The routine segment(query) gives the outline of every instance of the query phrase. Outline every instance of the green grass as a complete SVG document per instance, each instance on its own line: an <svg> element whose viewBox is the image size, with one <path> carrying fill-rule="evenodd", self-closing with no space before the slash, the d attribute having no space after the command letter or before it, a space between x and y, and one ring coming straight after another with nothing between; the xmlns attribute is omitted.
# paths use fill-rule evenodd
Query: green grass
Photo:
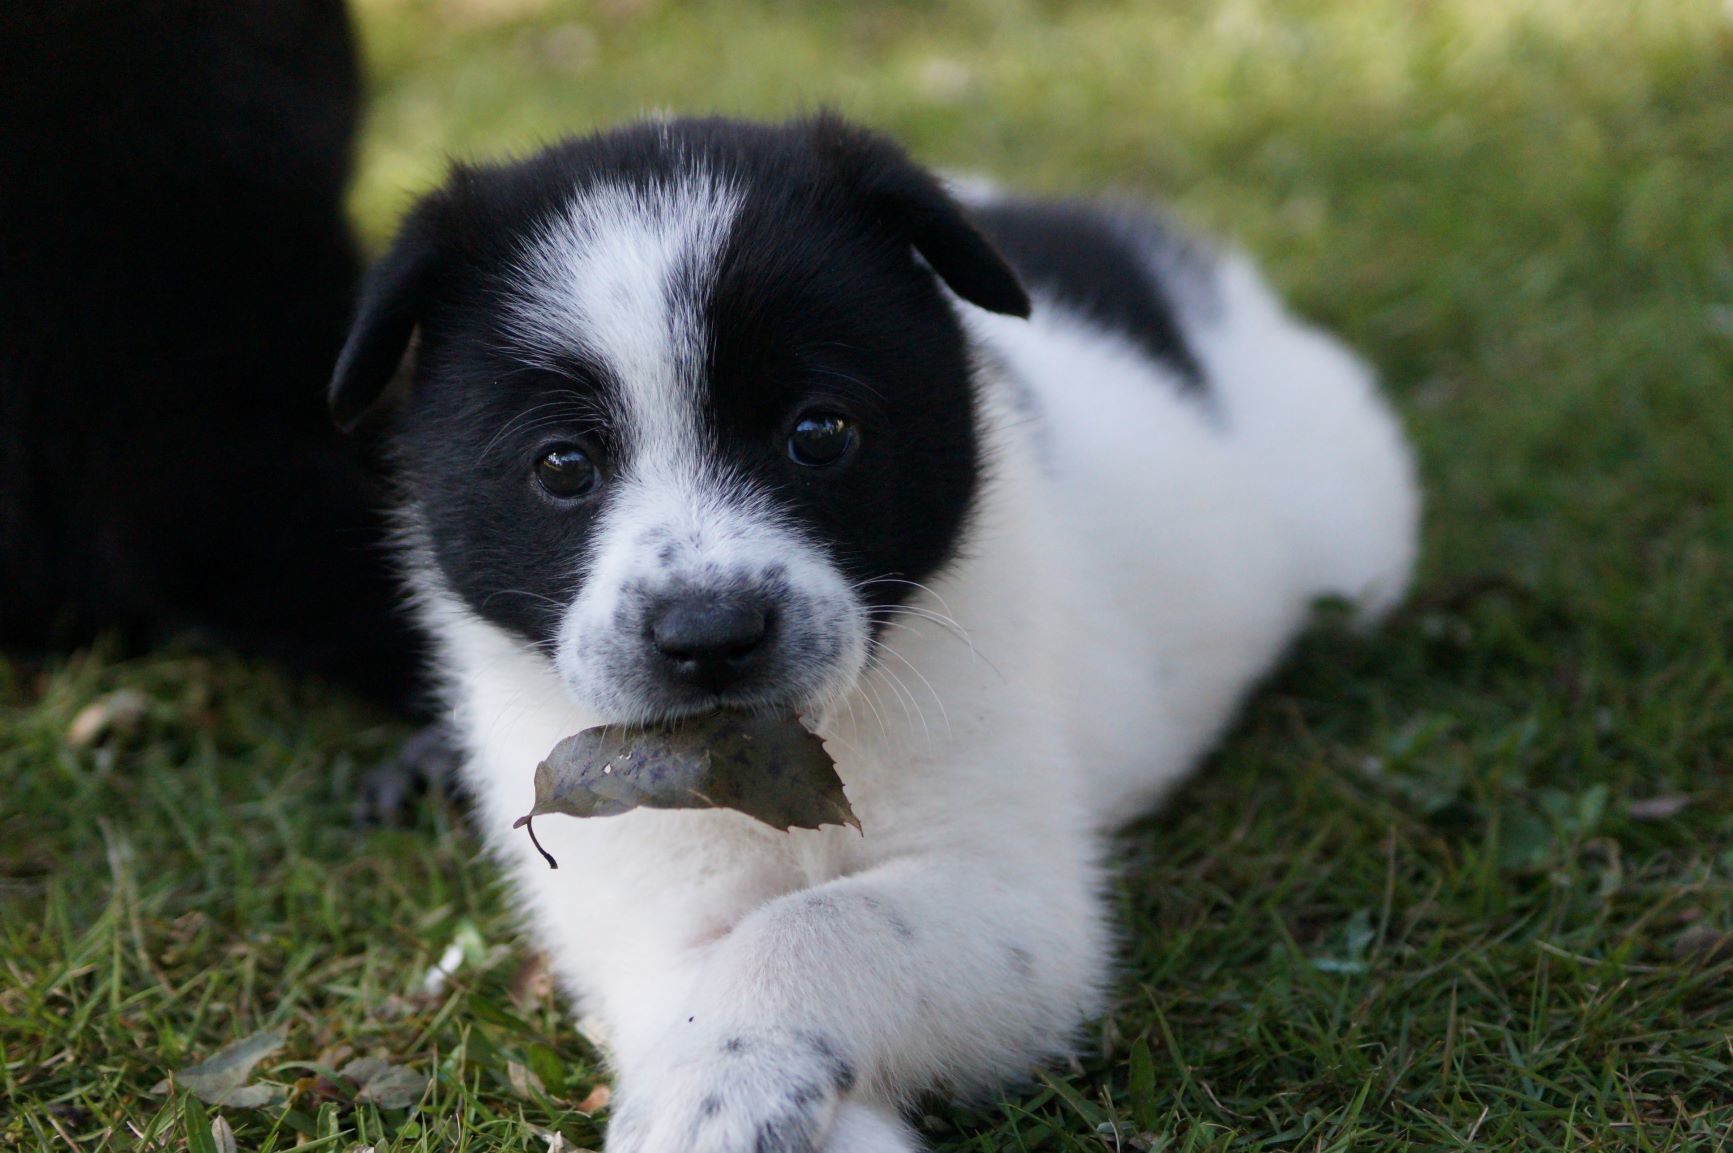
<svg viewBox="0 0 1733 1153"><path fill-rule="evenodd" d="M985 1106L930 1105L924 1129L938 1150L1723 1149L1733 1138L1733 279L1733 14L1719 2L1296 0L1060 4L1054 0L917 3L361 0L375 87L355 210L373 240L449 155L496 154L656 108L777 115L827 102L897 132L924 157L1043 189L1151 191L1258 254L1301 309L1339 329L1380 364L1420 446L1430 501L1425 562L1412 608L1371 640L1318 630L1170 809L1124 838L1115 902L1126 928L1122 980L1076 1065ZM352 833L346 818L352 785L403 733L334 694L207 654L176 650L125 663L87 653L47 668L0 664L0 1146L94 1150L183 1146L186 1105L149 1092L161 1077L260 1027L288 1031L263 1073L295 1088L288 1109L222 1109L245 1148L541 1149L547 1131L599 1148L600 1129L575 1109L600 1078L592 1053L522 971L503 897L453 806L430 804L412 830ZM419 1110L354 1109L324 1071L375 1049L435 1077ZM84 748L65 739L79 708L120 687L150 698L138 728ZM456 939L468 955L444 996L419 995L423 972Z"/></svg>

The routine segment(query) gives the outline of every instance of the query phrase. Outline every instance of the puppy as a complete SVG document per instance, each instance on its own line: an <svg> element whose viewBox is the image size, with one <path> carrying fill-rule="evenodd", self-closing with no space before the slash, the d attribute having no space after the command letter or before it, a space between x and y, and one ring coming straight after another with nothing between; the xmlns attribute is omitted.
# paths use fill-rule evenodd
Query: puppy
<svg viewBox="0 0 1733 1153"><path fill-rule="evenodd" d="M329 396L341 424L370 412L418 332L413 383L390 418L411 580L468 754L480 825L572 998L609 1041L618 1080L610 1153L891 1152L917 1147L897 1109L927 1088L980 1091L1061 1051L1100 1005L1112 950L1100 868L1106 832L1148 809L1205 750L1301 626L1315 597L1343 596L1372 621L1401 595L1415 554L1418 501L1409 451L1361 362L1285 313L1242 258L1214 255L1141 212L975 196L966 208L887 139L823 115L774 127L716 119L653 122L563 144L517 164L461 168L415 208L370 280ZM562 736L599 723L628 724L718 708L799 710L826 739L862 827L782 833L729 811L638 811L612 819L543 821L553 872L511 822L531 808L533 767Z"/></svg>

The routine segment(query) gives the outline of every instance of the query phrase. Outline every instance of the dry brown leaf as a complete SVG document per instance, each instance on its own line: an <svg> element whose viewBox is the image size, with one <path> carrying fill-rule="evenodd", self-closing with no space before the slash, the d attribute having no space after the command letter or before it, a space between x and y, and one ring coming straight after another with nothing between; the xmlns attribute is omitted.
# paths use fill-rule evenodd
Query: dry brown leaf
<svg viewBox="0 0 1733 1153"><path fill-rule="evenodd" d="M1669 819L1688 807L1691 799L1689 795L1677 794L1668 794L1629 802L1627 806L1627 815L1634 820L1652 821Z"/></svg>
<svg viewBox="0 0 1733 1153"><path fill-rule="evenodd" d="M545 1086L537 1074L521 1063L509 1060L507 1066L508 1080L515 1095L525 1101L547 1096Z"/></svg>
<svg viewBox="0 0 1733 1153"><path fill-rule="evenodd" d="M575 1106L576 1111L589 1116L606 1109L611 1101L611 1087L606 1083L597 1083L582 1101Z"/></svg>
<svg viewBox="0 0 1733 1153"><path fill-rule="evenodd" d="M815 828L828 824L859 826L823 741L793 716L769 716L723 711L641 728L606 726L588 729L562 740L535 771L535 807L513 826L529 826L534 817L555 813L579 817L614 816L636 808L677 809L733 808L778 829ZM551 867L559 867L543 850Z"/></svg>
<svg viewBox="0 0 1733 1153"><path fill-rule="evenodd" d="M80 710L69 725L65 735L66 742L75 747L89 747L111 732L125 733L135 730L149 711L150 699L138 690L122 689L108 694Z"/></svg>
<svg viewBox="0 0 1733 1153"><path fill-rule="evenodd" d="M553 976L546 954L537 949L525 957L515 973L510 990L511 1002L522 1012L527 1012L547 1003L553 996L555 988Z"/></svg>
<svg viewBox="0 0 1733 1153"><path fill-rule="evenodd" d="M315 1064L327 1068L335 1069L340 1067L355 1056L354 1049L351 1044L344 1042L337 1042L321 1050L315 1059Z"/></svg>
<svg viewBox="0 0 1733 1153"><path fill-rule="evenodd" d="M392 1063L378 1055L351 1060L338 1071L356 1085L354 1100L358 1103L369 1103L385 1109L407 1108L418 1103L426 1091L430 1080L428 1076Z"/></svg>
<svg viewBox="0 0 1733 1153"><path fill-rule="evenodd" d="M222 1048L210 1057L173 1075L173 1084L191 1092L206 1104L254 1108L276 1103L284 1095L280 1085L246 1084L254 1067L267 1056L283 1046L286 1037L280 1031L259 1032ZM169 1082L161 1082L156 1091L164 1090Z"/></svg>
<svg viewBox="0 0 1733 1153"><path fill-rule="evenodd" d="M1674 956L1679 960L1706 966L1733 959L1733 937L1712 925L1699 922L1692 925L1682 932L1673 945Z"/></svg>

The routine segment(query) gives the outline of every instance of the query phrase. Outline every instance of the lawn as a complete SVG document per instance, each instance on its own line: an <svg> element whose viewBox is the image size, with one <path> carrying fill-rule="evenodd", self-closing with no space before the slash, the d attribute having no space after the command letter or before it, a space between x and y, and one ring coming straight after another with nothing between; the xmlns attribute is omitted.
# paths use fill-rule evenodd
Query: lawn
<svg viewBox="0 0 1733 1153"><path fill-rule="evenodd" d="M1321 623L1186 791L1121 841L1114 899L1126 929L1117 996L1076 1057L992 1103L927 1102L922 1128L935 1150L1713 1150L1733 1146L1733 157L1733 8L1707 0L1205 0L828 3L823 0L359 0L374 101L353 205L373 243L449 155L496 155L653 109L778 115L827 102L900 135L921 157L1039 189L1146 191L1257 254L1304 312L1341 331L1380 366L1420 448L1429 501L1425 557L1412 604L1380 635L1362 639ZM514 938L506 900L452 802L431 801L407 829L354 832L348 818L356 777L389 754L405 729L336 693L189 646L122 662L100 649L44 667L0 664L0 1149L214 1149L202 1105L158 1081L257 1029L285 1034L258 1076L287 1088L286 1104L216 1108L246 1149L531 1150L601 1146L600 1069ZM430 1080L418 1108L356 1104L346 1062L375 1053ZM120 691L113 727L92 735L90 706Z"/></svg>

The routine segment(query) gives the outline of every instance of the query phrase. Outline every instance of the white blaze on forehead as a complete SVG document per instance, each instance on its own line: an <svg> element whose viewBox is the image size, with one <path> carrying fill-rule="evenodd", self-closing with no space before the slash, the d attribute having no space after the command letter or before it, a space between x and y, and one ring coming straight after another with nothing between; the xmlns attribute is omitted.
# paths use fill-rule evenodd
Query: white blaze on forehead
<svg viewBox="0 0 1733 1153"><path fill-rule="evenodd" d="M639 464L688 454L698 441L697 387L705 359L704 298L714 278L717 260L743 198L740 190L698 168L645 185L603 184L583 191L528 247L518 268L521 295L508 306L514 333L532 356L578 353L609 370L621 392L623 429Z"/></svg>

